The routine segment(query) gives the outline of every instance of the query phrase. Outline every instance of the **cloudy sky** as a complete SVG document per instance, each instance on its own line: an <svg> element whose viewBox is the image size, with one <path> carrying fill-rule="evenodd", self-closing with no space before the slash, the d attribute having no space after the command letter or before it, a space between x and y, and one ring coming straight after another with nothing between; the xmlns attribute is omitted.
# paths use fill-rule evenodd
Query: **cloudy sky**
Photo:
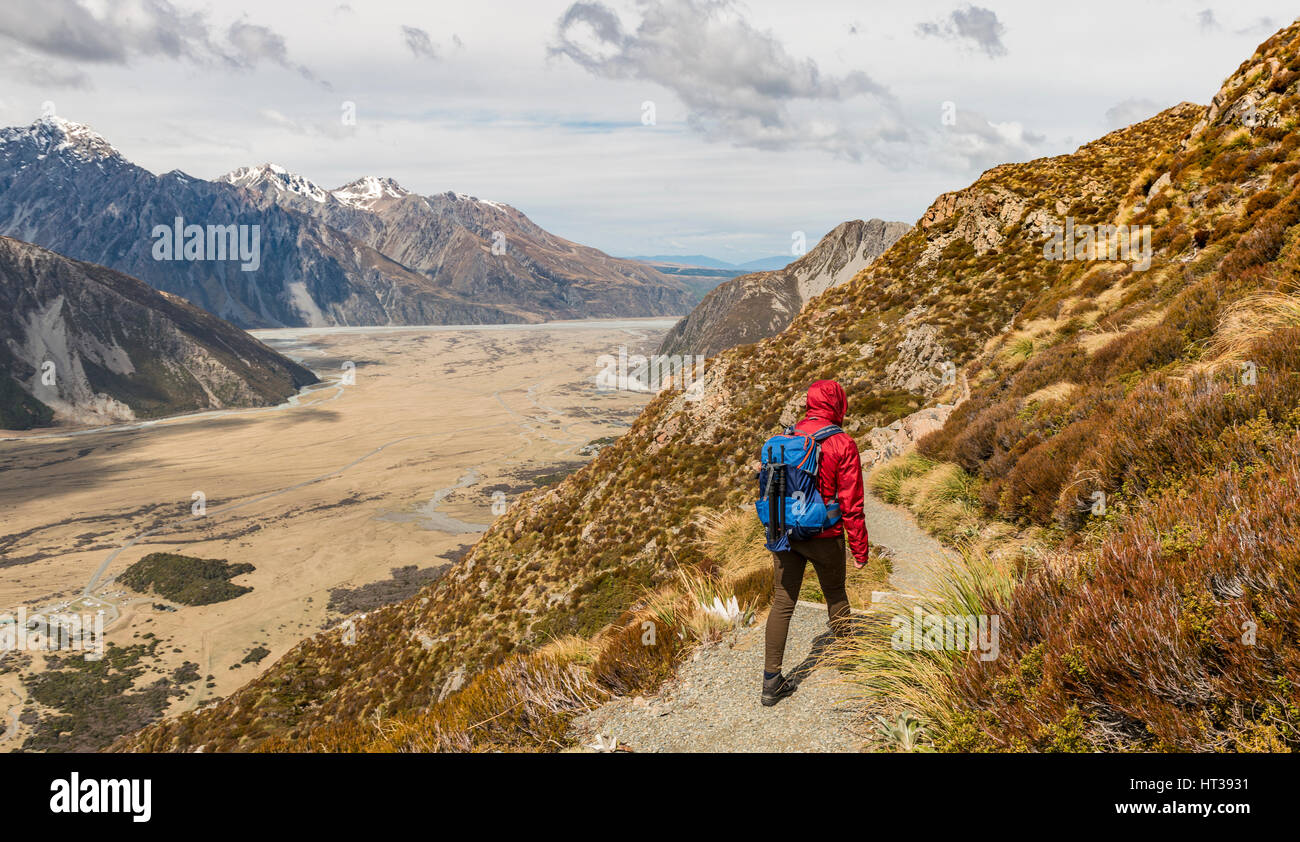
<svg viewBox="0 0 1300 842"><path fill-rule="evenodd" d="M938 193L966 185L991 164L1058 154L1179 101L1205 102L1257 44L1296 16L1294 4L1272 0L1133 0L1080 3L952 2L651 0L415 2L273 0L199 3L188 0L3 0L0 14L0 125L29 124L49 101L61 117L91 125L135 162L157 173L177 169L208 179L239 166L273 161L331 188L363 175L389 175L419 193L458 191L513 204L557 234L621 255L704 253L735 262L789 252L793 232L805 232L810 243L842 220L874 217L914 222Z"/></svg>

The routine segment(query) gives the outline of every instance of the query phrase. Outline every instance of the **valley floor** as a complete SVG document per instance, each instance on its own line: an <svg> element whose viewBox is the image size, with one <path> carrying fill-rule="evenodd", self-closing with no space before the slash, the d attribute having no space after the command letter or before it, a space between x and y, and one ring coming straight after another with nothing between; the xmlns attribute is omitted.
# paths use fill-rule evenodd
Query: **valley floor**
<svg viewBox="0 0 1300 842"><path fill-rule="evenodd" d="M597 356L653 349L672 320L627 320L486 328L325 328L259 332L260 339L312 367L325 382L284 407L186 416L157 423L93 430L37 431L0 440L0 569L0 610L106 611L108 641L121 646L158 641L138 688L188 662L197 663L200 680L178 685L172 714L230 693L302 639L366 606L376 590L403 591L395 569L413 567L425 576L456 558L519 493L575 468L590 456L589 442L620 434L647 401L646 395L596 390ZM254 590L227 602L188 607L128 591L113 578L141 557L158 550L255 566L235 581ZM17 714L13 697L26 698L21 678L43 669L43 658L17 655L0 664L0 713ZM7 715L0 750L14 750L30 734L31 704L20 727Z"/></svg>

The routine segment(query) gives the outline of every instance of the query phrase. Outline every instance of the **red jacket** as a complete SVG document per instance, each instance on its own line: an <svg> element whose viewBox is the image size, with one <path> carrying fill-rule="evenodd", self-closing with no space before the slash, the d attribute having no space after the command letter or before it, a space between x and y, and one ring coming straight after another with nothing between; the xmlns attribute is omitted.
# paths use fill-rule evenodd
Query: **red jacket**
<svg viewBox="0 0 1300 842"><path fill-rule="evenodd" d="M849 545L857 564L866 564L869 552L869 539L863 513L864 488L860 456L856 443L846 432L832 436L821 443L817 482L819 491L824 501L834 497L840 501L842 521L819 534L817 538L841 536L847 527ZM807 393L805 417L794 426L797 432L811 434L828 425L842 423L847 409L846 394L837 381L821 380L811 385Z"/></svg>

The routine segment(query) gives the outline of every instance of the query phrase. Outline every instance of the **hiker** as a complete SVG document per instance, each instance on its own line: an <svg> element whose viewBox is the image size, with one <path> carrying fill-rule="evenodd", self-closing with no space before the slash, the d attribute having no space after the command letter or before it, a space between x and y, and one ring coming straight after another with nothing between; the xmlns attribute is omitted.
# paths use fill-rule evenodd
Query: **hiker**
<svg viewBox="0 0 1300 842"><path fill-rule="evenodd" d="M816 524L834 523L815 535L801 540L796 532L787 534L788 540L768 544L774 559L774 596L766 627L764 678L761 699L763 706L770 706L795 690L795 683L781 674L782 662L790 622L801 588L807 562L811 562L826 600L831 632L842 635L848 628L850 608L846 590L845 528L856 568L861 569L868 561L869 541L863 513L864 490L860 455L854 438L839 429L848 407L845 391L837 381L823 380L813 383L807 392L805 417L790 431L797 437L812 436L820 451L816 468L815 486L821 501L829 501L830 515ZM836 500L840 509L837 520L832 509ZM759 500L760 517L764 516L762 508L767 502Z"/></svg>

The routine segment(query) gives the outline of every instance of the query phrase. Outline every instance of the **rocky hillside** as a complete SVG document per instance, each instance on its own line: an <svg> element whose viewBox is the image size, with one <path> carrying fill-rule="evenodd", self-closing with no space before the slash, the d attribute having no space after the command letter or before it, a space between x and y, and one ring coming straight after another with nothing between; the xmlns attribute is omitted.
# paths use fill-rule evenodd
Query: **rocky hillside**
<svg viewBox="0 0 1300 842"><path fill-rule="evenodd" d="M431 219L418 208L432 201L412 196L407 210L393 210L397 220L413 219L409 228L381 221L379 211L395 195L367 195L368 183L339 192L349 203L321 193L345 212L332 217L342 230L286 200L282 205L255 191L222 181L211 182L176 171L157 176L129 162L105 139L84 125L47 117L30 126L0 129L0 233L131 274L242 327L347 324L508 323L601 315L646 316L685 313L691 299L682 285L645 267L551 238L541 246L532 242L551 235L528 233L521 213L500 211L523 221L505 231L505 254L493 254L492 229L457 224L446 218ZM210 226L236 226L234 246L249 246L237 260ZM175 247L160 251L159 226L173 227L182 220ZM192 243L188 226L203 227ZM391 255L369 244L372 240L396 253ZM289 190L293 193L307 183L300 178ZM608 301L591 290L609 290Z"/></svg>
<svg viewBox="0 0 1300 842"><path fill-rule="evenodd" d="M490 305L516 308L554 319L625 316L676 315L690 307L690 294L682 284L636 261L619 259L550 234L509 205L452 192L428 196L415 195L389 178L363 177L335 190L326 190L275 164L239 169L217 179L249 190L258 206L287 208L312 216L426 277L451 292Z"/></svg>
<svg viewBox="0 0 1300 842"><path fill-rule="evenodd" d="M1000 658L893 656L862 661L867 684L921 715L927 739L937 747L970 750L1283 750L1300 747L1300 654L1293 631L1300 618L1300 521L1294 489L1300 481L1300 262L1300 24L1272 37L1227 80L1208 108L1185 103L1058 157L995 167L966 189L939 197L917 226L863 273L817 298L779 336L722 352L710 362L701 401L661 393L620 440L559 486L525 494L448 576L415 598L359 619L354 646L342 646L337 630L306 640L257 680L215 707L144 731L120 747L161 750L273 748L357 749L381 745L384 719L425 711L421 734L437 733L447 698L479 671L496 683L472 683L477 714L493 715L487 687L519 684L508 657L569 634L640 635L624 610L642 601L647 589L708 563L711 550L697 542L698 514L743 507L751 500L756 446L795 413L808 381L833 376L849 391L849 431L867 445L874 429L922 404L949 402L969 381L970 396L918 445L946 474L942 503L965 507L982 542L987 528L1005 537L1001 554L979 562L960 613L998 614L1002 621ZM1138 252L1114 256L1082 234L1099 225L1137 226ZM646 650L629 643L614 662L590 667L617 691L617 667Z"/></svg>
<svg viewBox="0 0 1300 842"><path fill-rule="evenodd" d="M785 329L805 304L831 287L848 281L891 246L911 228L906 223L856 220L842 223L822 238L812 250L784 269L746 274L723 283L711 291L697 307L668 333L658 351L662 354L700 354L711 356L725 349L772 336Z"/></svg>
<svg viewBox="0 0 1300 842"><path fill-rule="evenodd" d="M20 429L56 421L93 424L141 419L194 410L274 405L317 379L311 372L283 357L245 333L175 296L158 292L141 281L103 267L71 260L42 248L0 236L0 428Z"/></svg>

